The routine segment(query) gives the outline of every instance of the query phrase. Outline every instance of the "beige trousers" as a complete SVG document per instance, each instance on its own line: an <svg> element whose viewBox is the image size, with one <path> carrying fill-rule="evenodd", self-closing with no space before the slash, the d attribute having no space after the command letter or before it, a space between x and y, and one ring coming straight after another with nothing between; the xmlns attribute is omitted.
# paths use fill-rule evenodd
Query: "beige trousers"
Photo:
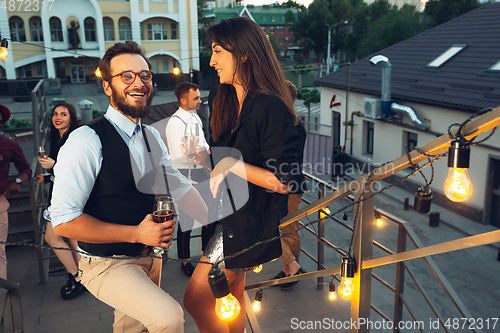
<svg viewBox="0 0 500 333"><path fill-rule="evenodd" d="M7 212L10 205L8 201L4 195L0 195L0 241L2 242L6 242L8 234L8 214ZM3 243L0 246L0 278L7 279L7 259L5 249L5 244Z"/></svg>
<svg viewBox="0 0 500 333"><path fill-rule="evenodd" d="M82 284L98 299L114 308L115 320L113 326L113 333L138 333L142 331L149 331L149 333L183 333L184 316L182 307L168 294L160 288L162 259L148 257L137 259L97 259L82 256L79 267L82 272Z"/></svg>
<svg viewBox="0 0 500 333"><path fill-rule="evenodd" d="M281 243L283 252L280 258L283 262L285 266L294 260L298 263L300 254L301 246L300 232L296 231L289 235L285 236L281 238ZM288 215L289 215L297 211L300 207L301 200L302 194L289 194L288 205ZM294 231L300 227L298 220L280 229L283 235L284 234Z"/></svg>

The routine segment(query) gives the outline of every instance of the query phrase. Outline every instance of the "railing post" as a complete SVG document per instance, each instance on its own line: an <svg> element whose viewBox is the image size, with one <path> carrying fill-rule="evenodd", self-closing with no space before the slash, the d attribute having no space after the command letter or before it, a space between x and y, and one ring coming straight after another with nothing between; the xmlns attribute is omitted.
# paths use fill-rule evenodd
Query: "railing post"
<svg viewBox="0 0 500 333"><path fill-rule="evenodd" d="M324 261L324 246L322 243L318 242L317 268L318 270L322 270L323 269ZM324 219L321 218L321 214L318 210L319 219L318 220L318 228L317 232L320 239L324 237ZM324 184L320 183L318 187L318 199L324 198L325 194L325 188ZM319 290L323 290L323 277L318 277L317 280L317 289Z"/></svg>
<svg viewBox="0 0 500 333"><path fill-rule="evenodd" d="M361 332L362 333L368 333L369 329L368 325L359 325L361 320L367 322L370 318L371 294L371 285L372 273L371 269L361 269L363 260L367 260L372 258L373 235L374 211L374 196L370 197L373 192L371 188L373 183L369 182L363 184L359 184L360 189L355 193L355 202L365 199L354 206L356 212L355 217L355 226L352 251L353 256L356 262L356 273L353 280L354 286L354 291L351 297L351 315L352 321L358 323L355 327L351 328L351 333Z"/></svg>
<svg viewBox="0 0 500 333"><path fill-rule="evenodd" d="M394 333L400 332L401 331L397 328L400 321L402 321L403 313L403 303L400 296L404 294L404 283L405 267L403 262L398 262L396 265L395 295L394 318ZM398 236L397 251L398 253L406 251L406 238L407 234L405 229L400 223L398 226Z"/></svg>

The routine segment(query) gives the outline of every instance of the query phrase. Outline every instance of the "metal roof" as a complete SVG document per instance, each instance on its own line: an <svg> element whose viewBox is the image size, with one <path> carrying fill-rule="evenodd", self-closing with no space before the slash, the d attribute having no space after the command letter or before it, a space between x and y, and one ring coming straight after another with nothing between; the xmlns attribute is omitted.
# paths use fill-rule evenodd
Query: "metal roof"
<svg viewBox="0 0 500 333"><path fill-rule="evenodd" d="M500 105L500 71L490 71L488 70L500 60L500 3L490 3L450 21L353 63L350 70L350 90L376 96L381 96L381 68L371 64L370 60L374 55L381 54L388 58L392 66L391 100L408 101L469 112L475 112L487 107L496 107ZM346 90L347 72L346 66L315 81L316 85ZM431 69L426 66L454 45L467 45L464 49L436 68Z"/></svg>

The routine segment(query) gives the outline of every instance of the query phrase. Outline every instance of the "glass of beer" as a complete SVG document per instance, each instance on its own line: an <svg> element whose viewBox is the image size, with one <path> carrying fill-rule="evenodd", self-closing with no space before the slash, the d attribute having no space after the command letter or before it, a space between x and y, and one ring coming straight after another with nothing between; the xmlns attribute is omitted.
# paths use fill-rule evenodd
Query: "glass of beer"
<svg viewBox="0 0 500 333"><path fill-rule="evenodd" d="M154 222L158 223L162 223L174 219L174 203L172 197L165 195L160 196L156 196L154 208L153 213L153 218ZM159 254L164 254L164 249L160 247L154 247L154 253Z"/></svg>

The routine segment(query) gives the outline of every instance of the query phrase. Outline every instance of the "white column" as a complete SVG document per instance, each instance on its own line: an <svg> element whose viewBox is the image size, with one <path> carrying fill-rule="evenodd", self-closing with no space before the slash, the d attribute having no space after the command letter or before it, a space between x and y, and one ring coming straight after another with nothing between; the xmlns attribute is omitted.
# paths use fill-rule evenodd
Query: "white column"
<svg viewBox="0 0 500 333"><path fill-rule="evenodd" d="M168 7L167 9L169 13L174 12L173 1L174 0L167 0L167 7Z"/></svg>
<svg viewBox="0 0 500 333"><path fill-rule="evenodd" d="M143 11L144 13L148 13L150 12L149 7L149 0L143 0Z"/></svg>
<svg viewBox="0 0 500 333"><path fill-rule="evenodd" d="M8 48L9 56L3 60L5 68L6 74L6 78L9 80L16 80L16 74L14 66L14 55L12 49L12 43L10 40L10 29L8 19L7 11L3 10L0 10L0 36L3 38L9 38L9 43Z"/></svg>
<svg viewBox="0 0 500 333"><path fill-rule="evenodd" d="M131 22L132 36L132 40L141 45L141 39L142 39L140 35L140 24L141 24L139 12L139 1L137 0L130 0Z"/></svg>
<svg viewBox="0 0 500 333"><path fill-rule="evenodd" d="M189 60L189 50L188 31L189 27L187 21L187 10L186 1L180 1L178 5L179 7L179 34L181 51L180 54L180 61L181 69L182 73L189 73L190 64Z"/></svg>
<svg viewBox="0 0 500 333"><path fill-rule="evenodd" d="M199 47L198 25L197 0L190 0L190 9L191 27L190 25L191 33L191 48L192 52L191 67L195 70L200 70Z"/></svg>

